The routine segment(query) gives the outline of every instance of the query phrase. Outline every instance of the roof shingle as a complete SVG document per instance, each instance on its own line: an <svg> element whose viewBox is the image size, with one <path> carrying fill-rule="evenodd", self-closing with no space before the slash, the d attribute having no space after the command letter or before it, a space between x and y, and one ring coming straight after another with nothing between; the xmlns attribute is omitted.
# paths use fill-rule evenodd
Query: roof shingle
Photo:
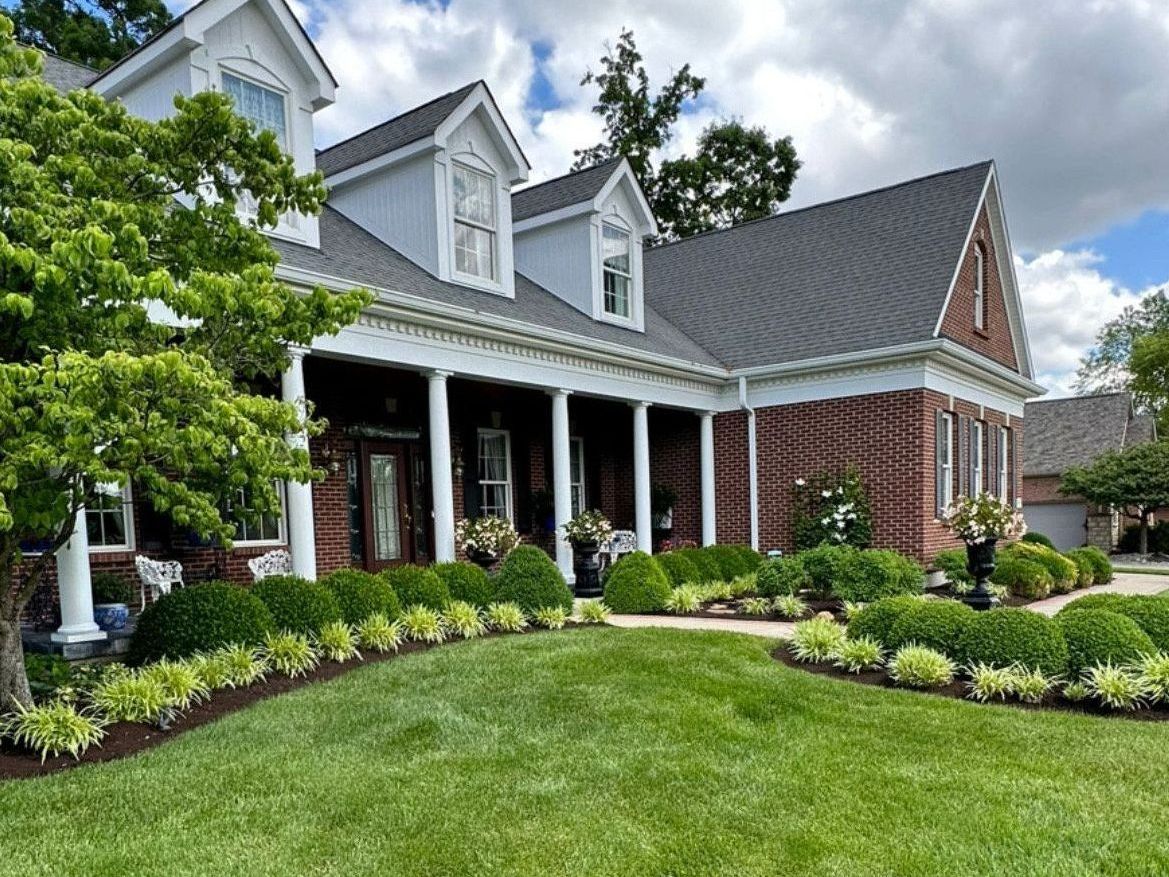
<svg viewBox="0 0 1169 877"><path fill-rule="evenodd" d="M43 64L43 79L63 94L74 89L86 87L98 75L97 71L85 65L68 60L47 52L42 52Z"/></svg>
<svg viewBox="0 0 1169 877"><path fill-rule="evenodd" d="M1150 416L1133 414L1131 396L1125 392L1026 402L1024 414L1023 447L1023 472L1025 476L1042 476L1061 475L1072 467L1088 466L1102 454L1152 440L1155 434Z"/></svg>
<svg viewBox="0 0 1169 877"><path fill-rule="evenodd" d="M561 208L592 200L606 184L622 161L622 157L617 156L592 166L524 189L513 194L511 200L513 221L518 222L531 217L545 214Z"/></svg>

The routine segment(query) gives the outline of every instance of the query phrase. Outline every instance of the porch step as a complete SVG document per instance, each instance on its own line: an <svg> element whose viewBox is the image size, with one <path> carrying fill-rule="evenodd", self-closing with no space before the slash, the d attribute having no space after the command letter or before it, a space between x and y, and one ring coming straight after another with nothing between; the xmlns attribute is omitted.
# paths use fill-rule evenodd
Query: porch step
<svg viewBox="0 0 1169 877"><path fill-rule="evenodd" d="M133 630L129 625L126 630L109 632L108 639L73 643L58 643L51 640L49 632L22 630L23 647L26 653L56 654L70 661L81 661L107 657L115 657L128 653Z"/></svg>

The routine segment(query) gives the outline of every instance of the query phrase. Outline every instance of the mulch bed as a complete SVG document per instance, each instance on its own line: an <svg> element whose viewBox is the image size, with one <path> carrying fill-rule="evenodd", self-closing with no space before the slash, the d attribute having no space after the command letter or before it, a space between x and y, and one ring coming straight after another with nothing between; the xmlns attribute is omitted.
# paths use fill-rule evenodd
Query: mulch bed
<svg viewBox="0 0 1169 877"><path fill-rule="evenodd" d="M401 644L397 653L362 652L364 659L340 663L323 660L316 670L304 676L291 678L275 673L270 674L265 681L246 688L216 690L210 699L185 711L165 732L148 724L121 722L108 725L100 745L91 747L78 760L68 755L47 758L42 765L39 755L16 747L8 739L0 740L0 780L42 776L73 768L79 765L111 761L123 758L160 745L184 733L263 700L314 684L331 680L360 667L379 663L463 640L459 639L440 644L409 642ZM491 632L480 639L548 632L538 628L530 628L519 634ZM582 626L569 622L568 628Z"/></svg>
<svg viewBox="0 0 1169 877"><path fill-rule="evenodd" d="M829 663L805 663L797 661L783 645L772 651L772 658L786 666L819 676L826 676L856 684L885 688L937 697L964 700L973 703L979 703L967 697L968 687L964 682L956 681L945 687L922 689L909 688L896 685L883 670L864 671L858 674L849 673ZM1076 703L1068 701L1057 695L1049 695L1039 704L1024 703L1016 700L998 701L979 705L994 706L1004 706L1027 711L1049 711L1070 712L1123 720L1160 722L1169 721L1169 706L1162 704L1137 710L1125 711L1113 710L1087 700Z"/></svg>
<svg viewBox="0 0 1169 877"><path fill-rule="evenodd" d="M829 612L839 623L845 621L839 601L817 601L811 600L805 601L809 607L809 613L799 619L785 618L773 613L765 615L752 615L737 611L740 600L705 602L702 608L694 612L684 613L674 613L663 610L647 614L669 617L721 619L731 618L741 620L790 623L811 618L822 611Z"/></svg>

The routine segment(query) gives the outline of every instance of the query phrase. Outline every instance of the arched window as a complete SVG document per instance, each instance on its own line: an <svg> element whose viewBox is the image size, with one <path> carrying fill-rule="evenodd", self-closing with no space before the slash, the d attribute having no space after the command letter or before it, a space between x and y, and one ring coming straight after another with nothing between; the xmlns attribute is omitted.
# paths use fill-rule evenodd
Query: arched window
<svg viewBox="0 0 1169 877"><path fill-rule="evenodd" d="M974 249L974 327L981 330L985 328L985 253L981 242L976 242Z"/></svg>

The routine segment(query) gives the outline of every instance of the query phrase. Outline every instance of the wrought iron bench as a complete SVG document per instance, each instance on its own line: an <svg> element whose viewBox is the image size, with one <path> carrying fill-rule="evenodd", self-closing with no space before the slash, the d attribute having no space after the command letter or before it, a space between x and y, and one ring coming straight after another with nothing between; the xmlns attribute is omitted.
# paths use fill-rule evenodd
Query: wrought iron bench
<svg viewBox="0 0 1169 877"><path fill-rule="evenodd" d="M161 595L169 594L173 586L184 586L182 564L177 561L156 561L138 554L135 558L135 563L142 586L141 591L142 595L141 606L145 610L146 602L146 588L150 588L153 600L157 600Z"/></svg>
<svg viewBox="0 0 1169 877"><path fill-rule="evenodd" d="M276 549L252 558L248 562L248 566L253 575L254 581L259 581L269 576L276 575L288 575L292 573L292 562L290 553L283 549Z"/></svg>
<svg viewBox="0 0 1169 877"><path fill-rule="evenodd" d="M608 541L599 546L599 555L602 561L602 567L606 567L615 563L621 555L634 552L638 549L636 532L629 530L615 530Z"/></svg>

